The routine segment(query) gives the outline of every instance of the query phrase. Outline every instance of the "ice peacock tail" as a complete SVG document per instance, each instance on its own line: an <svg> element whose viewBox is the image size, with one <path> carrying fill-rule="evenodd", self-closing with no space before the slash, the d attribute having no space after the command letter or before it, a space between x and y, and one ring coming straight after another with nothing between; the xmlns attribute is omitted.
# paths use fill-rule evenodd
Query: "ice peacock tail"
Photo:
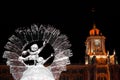
<svg viewBox="0 0 120 80"><path fill-rule="evenodd" d="M55 51L54 56L55 57L51 65L48 66L48 68L52 71L55 78L56 79L58 79L62 71L66 71L66 65L70 64L69 56L70 58L72 55L72 51L70 49L71 45L69 41L68 42L68 37L66 35L62 34L60 34L60 30L57 29L49 25L47 26L40 25L39 27L36 25L31 25L31 27L29 28L20 28L16 29L15 34L14 34L9 38L7 43L6 44L4 48L7 50L4 51L3 58L7 58L7 62L6 62L9 67L10 65L10 72L15 80L20 80L21 77L23 73L27 68L24 64L19 61L18 62L18 57L21 55L23 50L25 46L32 42L42 40L42 41L47 40L48 43L53 47L54 51Z"/></svg>

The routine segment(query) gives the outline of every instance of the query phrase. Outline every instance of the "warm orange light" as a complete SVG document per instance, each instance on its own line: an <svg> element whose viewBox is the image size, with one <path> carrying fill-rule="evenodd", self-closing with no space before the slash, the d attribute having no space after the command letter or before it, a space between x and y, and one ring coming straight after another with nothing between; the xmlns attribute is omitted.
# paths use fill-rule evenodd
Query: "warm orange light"
<svg viewBox="0 0 120 80"><path fill-rule="evenodd" d="M90 35L99 35L99 29L95 28L91 29L93 30L90 30L89 34L90 32Z"/></svg>

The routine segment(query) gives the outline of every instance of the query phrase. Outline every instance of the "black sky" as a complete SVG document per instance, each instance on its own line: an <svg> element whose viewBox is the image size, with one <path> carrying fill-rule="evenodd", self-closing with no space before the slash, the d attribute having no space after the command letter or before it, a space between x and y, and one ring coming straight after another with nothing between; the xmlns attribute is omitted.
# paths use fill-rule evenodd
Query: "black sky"
<svg viewBox="0 0 120 80"><path fill-rule="evenodd" d="M109 50L111 55L113 51L115 48L118 58L119 61L120 57L120 47L119 49L120 42L119 35L120 17L119 13L120 14L119 10L120 10L118 2L112 2L112 1L108 3L96 2L90 2L92 3L86 2L82 3L78 2L66 2L68 3L62 2L53 2L55 3L49 2L39 2L39 4L23 4L7 5L2 6L0 14L0 58L0 63L5 63L4 59L2 57L4 50L4 46L7 42L9 37L13 34L14 34L15 29L16 29L19 27L23 27L28 26L28 27L32 24L39 24L37 25L43 24L47 25L48 24L52 25L59 29L60 29L62 34L66 34L69 38L70 41L72 45L71 50L72 48L73 53L73 57L70 58L71 62L79 64L84 62L85 49L85 45L84 43L87 37L88 35L89 37L89 30L92 29L93 21L95 21L97 27L102 33L106 38L106 50ZM95 8L94 18L92 15L94 14L91 11L92 8Z"/></svg>

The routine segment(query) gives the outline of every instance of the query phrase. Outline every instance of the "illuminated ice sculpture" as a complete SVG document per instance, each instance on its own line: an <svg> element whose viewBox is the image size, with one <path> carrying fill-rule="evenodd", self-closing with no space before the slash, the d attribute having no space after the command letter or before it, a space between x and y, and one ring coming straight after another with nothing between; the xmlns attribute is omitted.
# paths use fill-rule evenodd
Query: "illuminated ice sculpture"
<svg viewBox="0 0 120 80"><path fill-rule="evenodd" d="M10 72L15 80L43 80L42 78L44 78L44 80L54 80L58 80L62 71L66 71L66 65L70 64L69 56L70 57L72 56L72 52L70 48L71 46L70 41L69 43L68 38L66 35L62 34L60 34L60 30L57 29L52 26L49 25L45 26L41 25L39 26L34 24L29 27L25 28L21 27L15 30L15 34L14 34L9 38L7 43L6 44L4 48L7 49L4 51L3 58L7 58L7 64L10 68ZM46 44L47 43L48 43L53 47L54 51L54 53L51 53L51 54L48 58L44 60L43 57L39 56L40 53L42 49ZM32 43L36 42L37 41L43 41L43 43L42 47L38 48L39 47L35 44L31 45L31 49L36 52L31 52L30 49L26 50L25 49L26 46ZM41 64L43 64L51 57L52 57L54 56L53 62L48 66L46 66L46 67ZM34 60L34 64L33 65L29 65L24 62L25 60L29 60L30 59ZM27 54L28 51L30 53L29 56L25 57L22 57L22 55ZM31 77L28 77L29 76Z"/></svg>

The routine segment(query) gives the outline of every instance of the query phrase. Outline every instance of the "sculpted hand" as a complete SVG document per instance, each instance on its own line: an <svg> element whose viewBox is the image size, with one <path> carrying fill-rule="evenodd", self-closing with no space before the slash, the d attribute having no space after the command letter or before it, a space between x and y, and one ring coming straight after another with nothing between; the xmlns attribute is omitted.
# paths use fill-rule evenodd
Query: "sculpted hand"
<svg viewBox="0 0 120 80"><path fill-rule="evenodd" d="M46 39L43 43L43 45L46 45L47 44L47 40Z"/></svg>
<svg viewBox="0 0 120 80"><path fill-rule="evenodd" d="M51 57L53 57L53 54L51 54Z"/></svg>
<svg viewBox="0 0 120 80"><path fill-rule="evenodd" d="M24 59L21 55L18 59L18 61L22 62L25 66L28 66L24 63L23 59Z"/></svg>
<svg viewBox="0 0 120 80"><path fill-rule="evenodd" d="M23 61L23 57L21 55L18 59L18 61L22 62Z"/></svg>

